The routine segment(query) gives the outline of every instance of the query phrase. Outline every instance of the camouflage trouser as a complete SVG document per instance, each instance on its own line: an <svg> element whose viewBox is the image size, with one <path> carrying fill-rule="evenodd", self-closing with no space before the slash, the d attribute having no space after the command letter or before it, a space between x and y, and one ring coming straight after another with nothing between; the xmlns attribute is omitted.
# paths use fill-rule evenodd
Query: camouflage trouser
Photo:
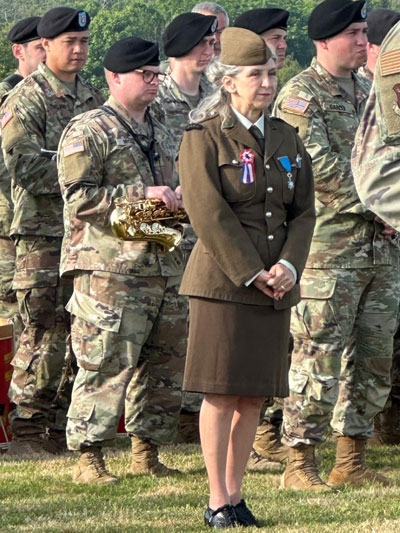
<svg viewBox="0 0 400 533"><path fill-rule="evenodd" d="M394 342L393 359L391 373L391 379L392 387L388 399L382 412L375 417L375 426L377 431L382 435L385 443L400 443L400 326L399 326L394 338Z"/></svg>
<svg viewBox="0 0 400 533"><path fill-rule="evenodd" d="M59 278L58 272L61 243L61 238L19 236L16 240L17 256L13 287L17 292L17 297L24 328L20 338L19 347L12 361L13 371L9 395L15 406L9 417L13 435L18 436L45 432L46 428L57 430L65 430L68 395L57 394L66 358L67 348L67 336L69 332L69 316L64 307L72 291L72 284Z"/></svg>
<svg viewBox="0 0 400 533"><path fill-rule="evenodd" d="M82 446L94 444L104 446L112 444L123 408L125 409L125 425L127 432L157 445L171 443L175 436L181 405L181 390L186 350L187 324L187 299L178 294L181 277L136 277L104 272L86 272L78 275L74 281L74 293L68 308L73 316L72 329L72 342L79 368L73 389L71 405L68 414L67 436L68 446L71 450L79 450ZM132 394L132 385L138 382L141 394ZM136 378L132 379L136 369Z"/></svg>
<svg viewBox="0 0 400 533"><path fill-rule="evenodd" d="M12 287L12 282L15 269L15 262L16 252L14 243L9 237L0 237L0 318L4 318L12 320L14 327L15 349L17 349L20 335L22 330L22 321L19 313L16 292Z"/></svg>
<svg viewBox="0 0 400 533"><path fill-rule="evenodd" d="M343 269L328 270L306 269L301 280L303 300L292 310L291 331L294 338L294 346L289 377L290 396L285 400L282 441L289 446L300 444L316 444L323 439L323 434L330 421L334 433L339 435L371 437L374 417L384 406L390 390L390 372L393 349L393 338L396 328L399 305L399 276L397 267L381 266L375 268L347 270Z"/></svg>

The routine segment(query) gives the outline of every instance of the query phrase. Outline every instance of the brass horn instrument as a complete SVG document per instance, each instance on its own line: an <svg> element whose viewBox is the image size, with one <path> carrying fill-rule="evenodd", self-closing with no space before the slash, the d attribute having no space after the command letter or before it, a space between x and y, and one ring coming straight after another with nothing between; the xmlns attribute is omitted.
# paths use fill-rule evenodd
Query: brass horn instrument
<svg viewBox="0 0 400 533"><path fill-rule="evenodd" d="M170 252L179 245L183 237L183 226L176 222L187 217L185 210L181 209L174 211L169 210L161 200L155 199L147 199L130 202L124 199L118 198L114 201L115 207L110 218L112 231L116 237L122 240L137 241L145 241L155 243L162 246L163 251Z"/></svg>

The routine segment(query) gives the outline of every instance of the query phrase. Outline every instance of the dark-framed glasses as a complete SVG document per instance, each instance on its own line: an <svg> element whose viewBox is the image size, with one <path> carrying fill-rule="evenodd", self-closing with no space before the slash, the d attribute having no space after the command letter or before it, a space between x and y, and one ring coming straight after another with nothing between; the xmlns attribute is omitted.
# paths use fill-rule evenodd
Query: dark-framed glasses
<svg viewBox="0 0 400 533"><path fill-rule="evenodd" d="M156 76L160 82L164 80L166 74L161 72L155 72L151 70L141 69L135 69L134 71L142 74L143 80L146 83L152 83Z"/></svg>

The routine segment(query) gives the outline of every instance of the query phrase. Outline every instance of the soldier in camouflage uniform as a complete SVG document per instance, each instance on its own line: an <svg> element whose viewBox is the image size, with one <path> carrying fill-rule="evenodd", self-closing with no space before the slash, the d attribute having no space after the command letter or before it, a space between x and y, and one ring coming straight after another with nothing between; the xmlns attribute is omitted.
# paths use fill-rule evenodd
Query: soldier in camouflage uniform
<svg viewBox="0 0 400 533"><path fill-rule="evenodd" d="M282 441L290 447L289 463L282 480L282 487L320 491L330 489L319 477L314 456L315 445L321 442L329 421L337 439L337 458L328 483L334 486L344 483L361 484L367 481L377 481L388 485L388 479L366 467L364 460L365 441L372 435L374 416L383 408L390 390L390 371L399 300L398 245L397 239L392 240L393 231L377 220L373 214L361 204L356 192L350 166L350 158L355 134L369 93L369 85L352 72L365 61L366 37L366 9L363 1L326 0L314 9L309 20L309 35L316 43L317 55L310 67L292 79L281 91L274 109L277 115L297 128L312 159L315 181L317 220L309 256L301 282L302 302L292 311L291 330L295 340L289 377L290 395L285 402Z"/></svg>
<svg viewBox="0 0 400 533"><path fill-rule="evenodd" d="M11 194L11 178L5 166L2 154L0 154L0 318L6 318L12 320L14 327L15 350L17 348L20 334L22 330L22 322L19 314L16 293L12 286L12 281L15 268L15 245L9 236L13 213ZM8 33L8 39L12 44L12 51L14 56L18 61L18 69L0 83L0 101L4 102L7 95L17 83L37 69L38 64L45 59L45 53L36 30L41 17L28 17L16 23Z"/></svg>
<svg viewBox="0 0 400 533"><path fill-rule="evenodd" d="M389 9L377 9L368 14L368 20L367 37L368 41L367 46L367 59L366 64L359 68L357 73L371 82L373 81L375 67L381 45L385 37L390 30L400 19L400 13Z"/></svg>
<svg viewBox="0 0 400 533"><path fill-rule="evenodd" d="M229 25L229 17L227 12L221 5L214 2L207 2L201 2L195 5L192 9L192 13L198 13L203 15L207 15L216 16L218 20L218 25L216 30L214 34L215 41L214 46L214 56L217 57L220 55L221 51L220 38L222 33Z"/></svg>
<svg viewBox="0 0 400 533"><path fill-rule="evenodd" d="M56 151L61 133L73 116L95 107L103 101L101 94L77 75L87 60L89 17L87 13L69 8L54 8L45 14L37 28L46 52L46 64L41 63L36 71L19 84L10 95L2 109L2 145L5 161L12 178L12 197L14 205L14 214L10 231L16 245L16 269L12 286L17 292L19 309L24 325L18 350L12 362L14 370L10 388L10 398L16 406L10 417L13 439L8 453L15 455L38 455L45 449L55 452L65 447L65 430L68 395L57 394L66 355L66 341L69 330L69 318L63 308L72 291L72 285L59 279L59 263L63 230L62 208L63 204L58 183L56 161L42 156L41 149ZM49 438L43 441L46 431Z"/></svg>
<svg viewBox="0 0 400 533"><path fill-rule="evenodd" d="M159 93L153 105L154 112L158 118L166 124L170 134L169 142L175 156L178 152L181 138L185 128L189 121L189 114L202 100L213 92L213 88L204 73L214 54L215 34L217 29L216 16L212 15L204 15L197 13L184 13L175 18L166 28L162 37L165 55L174 59L166 76L160 85ZM198 427L198 417L203 396L195 393L184 393L183 398L178 437L178 442L195 442L199 440ZM188 257L195 243L196 239L191 226L185 225L185 238L182 246ZM141 394L141 387L138 383L137 394Z"/></svg>
<svg viewBox="0 0 400 533"><path fill-rule="evenodd" d="M383 411L376 416L374 422L374 434L373 438L369 440L369 444L400 444L400 326L394 336L394 347L391 374L392 388ZM381 45L385 37L390 30L400 19L400 13L389 9L377 9L368 15L368 23L367 36L368 40L367 49L367 64L358 70L358 74L366 78L372 82L374 74L376 63ZM363 122L367 120L366 114L361 121Z"/></svg>
<svg viewBox="0 0 400 533"><path fill-rule="evenodd" d="M400 69L390 62L400 60L400 23L399 21L382 42L375 71L375 83L371 91L361 123L357 133L352 158L352 166L357 192L366 206L395 228L400 232L400 214L398 205L400 176L400 99L398 89L400 82ZM388 444L400 444L400 331L398 328L394 340L393 364L391 373L392 385L390 396L383 412L378 415L375 420L376 442Z"/></svg>
<svg viewBox="0 0 400 533"><path fill-rule="evenodd" d="M172 153L166 153L162 147L166 145L168 131L152 118L147 108L157 93L159 69L158 45L133 37L116 42L107 53L104 62L111 95L104 107L84 114L70 122L59 144L59 177L65 205L64 218L66 224L61 266L62 275L74 275L74 293L67 307L72 316L72 343L79 367L68 413L67 437L69 449L81 451L80 460L74 471L74 480L83 483L112 483L117 479L106 471L101 447L112 444L123 407L125 411L125 426L132 439L133 461L130 471L136 473L168 474L173 471L158 461L158 445L173 443L179 417L187 331L186 325L187 307L186 299L178 294L184 263L184 254L179 248L167 253L155 242L120 240L112 232L111 221L118 226L118 212L115 208L115 199L129 203L146 198L161 199L171 211L181 206L181 194L177 176L173 171ZM133 378L136 367L143 387L140 396L132 394Z"/></svg>

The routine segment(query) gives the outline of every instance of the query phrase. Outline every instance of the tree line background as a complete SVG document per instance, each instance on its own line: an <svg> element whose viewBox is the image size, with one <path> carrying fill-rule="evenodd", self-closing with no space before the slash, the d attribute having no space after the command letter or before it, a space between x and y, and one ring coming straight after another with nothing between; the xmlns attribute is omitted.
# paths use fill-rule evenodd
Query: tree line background
<svg viewBox="0 0 400 533"><path fill-rule="evenodd" d="M153 41L160 41L163 30L176 15L191 10L197 0L31 0L27 2L0 0L0 81L15 69L16 62L12 55L10 44L7 40L7 34L11 26L24 17L43 14L50 9L57 6L67 6L84 9L91 15L89 59L83 75L98 87L105 87L102 63L104 55L109 46L119 39L133 35ZM259 0L222 0L218 2L227 10L231 24L242 11L258 7L278 7L290 11L288 35L288 56L285 66L280 72L280 81L284 83L309 64L314 52L314 47L307 35L307 21L310 13L321 0L278 0L270 2ZM368 9L380 8L399 9L399 0L368 0Z"/></svg>

